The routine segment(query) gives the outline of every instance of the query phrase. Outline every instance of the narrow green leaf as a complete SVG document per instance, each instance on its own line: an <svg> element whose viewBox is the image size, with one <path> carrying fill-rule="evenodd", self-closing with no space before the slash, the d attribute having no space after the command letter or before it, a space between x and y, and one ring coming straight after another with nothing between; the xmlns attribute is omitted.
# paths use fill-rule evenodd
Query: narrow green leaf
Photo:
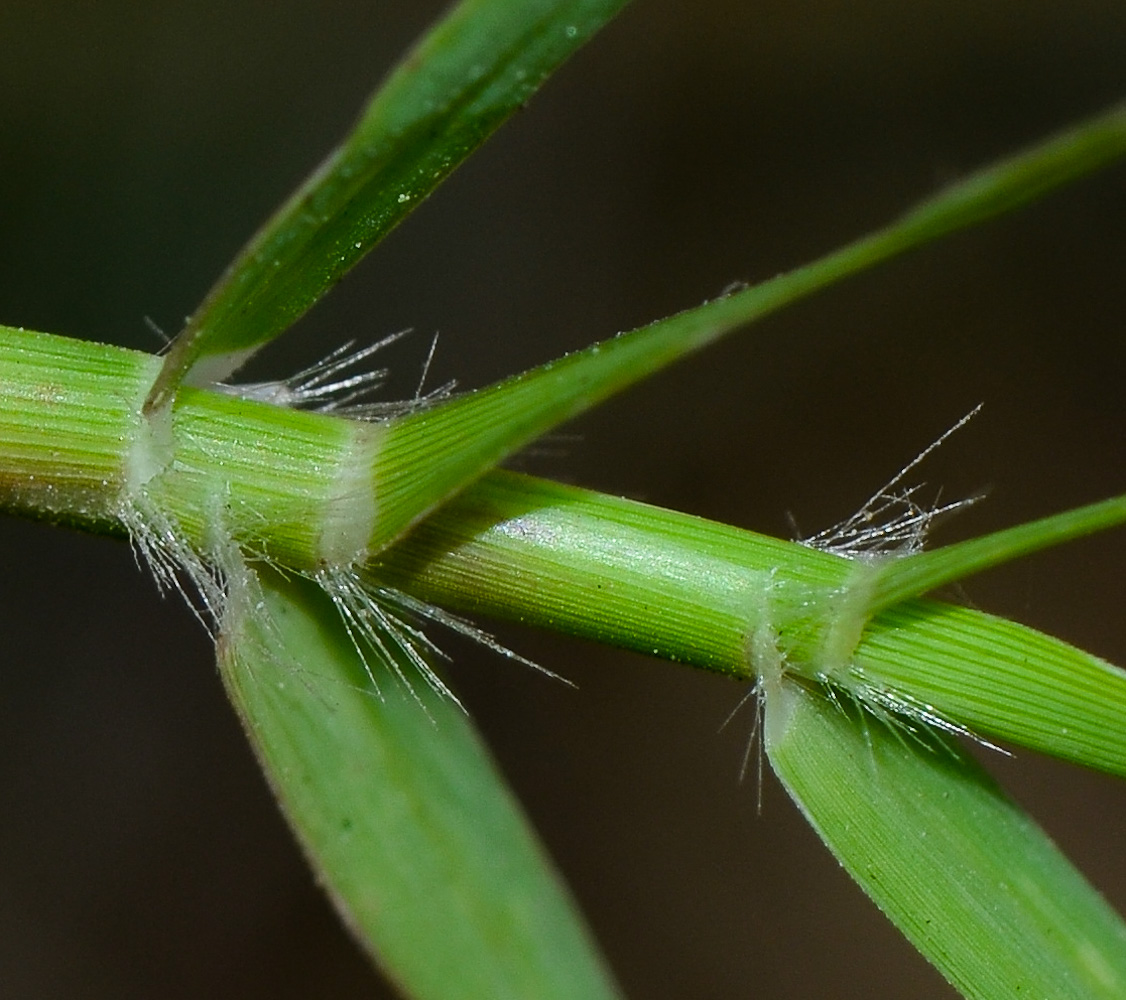
<svg viewBox="0 0 1126 1000"><path fill-rule="evenodd" d="M865 629L842 681L878 700L900 701L906 710L933 714L983 736L1003 740L1126 778L1126 670L1060 640L1027 627L968 608L921 600L904 602L878 615Z"/></svg>
<svg viewBox="0 0 1126 1000"><path fill-rule="evenodd" d="M817 832L867 894L956 988L973 1000L1010 1000L1019 996L1063 1000L1117 1000L1126 994L1126 925L1022 810L1009 801L968 755L951 743L936 741L925 746L871 718L832 703L790 681L766 695L766 749L774 769Z"/></svg>
<svg viewBox="0 0 1126 1000"><path fill-rule="evenodd" d="M371 546L377 552L462 487L537 436L726 333L893 255L1018 205L1069 179L1126 155L1126 107L1119 106L1024 153L983 170L915 208L893 224L797 270L587 348L431 410L401 418L390 429L379 460L380 523Z"/></svg>
<svg viewBox="0 0 1126 1000"><path fill-rule="evenodd" d="M919 596L938 587L1016 558L1126 522L1126 496L1120 496L941 548L900 559L891 560L881 566L874 584L869 609L874 613L910 597Z"/></svg>
<svg viewBox="0 0 1126 1000"><path fill-rule="evenodd" d="M420 678L414 689L426 711L389 676L378 699L333 605L313 584L264 571L259 592L234 600L218 647L221 672L270 781L305 850L349 927L406 994L419 1000L597 1000L618 995L569 898L468 719L450 700L435 696Z"/></svg>
<svg viewBox="0 0 1126 1000"><path fill-rule="evenodd" d="M391 426L378 461L381 520L371 546L378 551L465 485L535 437L727 333L848 276L913 247L1015 207L1064 182L1126 154L1126 106L1119 106L1004 162L990 166L916 207L892 224L810 264L755 286L615 337L430 410L403 417Z"/></svg>
<svg viewBox="0 0 1126 1000"><path fill-rule="evenodd" d="M614 16L627 0L464 0L422 39L380 88L345 141L274 214L244 248L175 340L148 403L151 410L160 408L190 371L196 384L225 379L255 351L283 332L324 294L514 112L524 104L560 64Z"/></svg>

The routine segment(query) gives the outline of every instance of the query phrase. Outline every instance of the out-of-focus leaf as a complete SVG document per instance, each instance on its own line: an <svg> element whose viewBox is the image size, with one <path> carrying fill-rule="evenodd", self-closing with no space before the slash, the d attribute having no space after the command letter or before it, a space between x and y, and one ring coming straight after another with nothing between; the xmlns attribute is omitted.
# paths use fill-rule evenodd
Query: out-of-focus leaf
<svg viewBox="0 0 1126 1000"><path fill-rule="evenodd" d="M436 696L419 677L413 688L422 706L388 673L379 699L333 605L314 584L265 572L241 585L219 643L220 669L269 779L306 852L350 928L406 995L423 1000L607 1000L617 995L574 906L465 714L449 699Z"/></svg>

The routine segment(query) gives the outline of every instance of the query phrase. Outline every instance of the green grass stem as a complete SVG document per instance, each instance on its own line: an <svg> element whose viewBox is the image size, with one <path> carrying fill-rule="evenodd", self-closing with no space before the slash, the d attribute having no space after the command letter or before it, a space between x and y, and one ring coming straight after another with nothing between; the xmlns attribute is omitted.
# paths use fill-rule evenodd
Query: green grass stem
<svg viewBox="0 0 1126 1000"><path fill-rule="evenodd" d="M824 650L858 565L838 556L660 508L511 473L495 472L450 502L375 563L380 577L439 605L467 613L501 617L748 679L756 675L752 637L764 625L777 632L791 672L813 680L828 679L867 700L918 719L932 719L1126 777L1126 671L1064 642L1021 625L974 610L928 600L910 599L868 618L864 601L856 609L854 642L843 661Z"/></svg>
<svg viewBox="0 0 1126 1000"><path fill-rule="evenodd" d="M522 621L743 678L756 675L751 638L764 625L778 632L792 671L814 679L825 677L868 699L1119 774L1126 774L1126 673L1088 654L1029 629L970 610L919 600L904 601L870 616L871 586L885 569L677 513L509 473L493 472L445 505L367 567L378 579L442 607ZM338 524L332 512L352 499L329 488L361 425L335 417L299 412L200 390L184 390L176 404L172 426L176 462L146 487L144 495L171 519L188 544L205 552L217 523L246 549L308 574L321 568L327 529ZM130 498L124 469L142 419L137 410L156 361L148 355L8 329L0 333L0 468L13 470L0 480L0 506L121 533L121 505ZM1054 522L1091 525L1082 511L1073 522Z"/></svg>

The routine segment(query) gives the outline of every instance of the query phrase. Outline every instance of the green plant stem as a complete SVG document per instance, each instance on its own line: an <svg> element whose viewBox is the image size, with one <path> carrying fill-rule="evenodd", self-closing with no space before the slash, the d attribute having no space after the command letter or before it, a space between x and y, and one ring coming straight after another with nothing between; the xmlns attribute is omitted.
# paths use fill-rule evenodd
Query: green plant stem
<svg viewBox="0 0 1126 1000"><path fill-rule="evenodd" d="M743 678L757 676L752 642L758 628L776 631L789 672L832 683L877 706L1016 743L1126 777L1126 733L1120 723L1126 708L1126 672L1096 657L1026 627L973 610L921 599L906 600L868 619L868 591L849 581L868 578L873 567L768 537L638 503L510 473L495 472L453 500L376 563L381 577L443 607L536 625ZM854 634L844 657L826 658L825 649L834 627L851 612ZM859 592L860 604L844 611Z"/></svg>
<svg viewBox="0 0 1126 1000"><path fill-rule="evenodd" d="M493 472L454 499L367 567L379 580L443 607L526 622L744 678L756 676L753 638L762 627L776 632L792 672L837 685L870 702L965 727L1119 774L1126 774L1126 674L1099 659L1029 629L976 612L928 601L902 601L871 618L872 590L880 568L677 513L509 473ZM141 421L138 409L156 361L148 355L14 330L0 332L0 507L121 533L122 505L134 499L125 469ZM324 513L338 502L324 484L354 430L355 422L282 409L194 389L177 400L172 429L176 462L143 496L167 515L188 544L206 553L209 532L219 519L245 549L309 574L321 568L310 547L323 533Z"/></svg>

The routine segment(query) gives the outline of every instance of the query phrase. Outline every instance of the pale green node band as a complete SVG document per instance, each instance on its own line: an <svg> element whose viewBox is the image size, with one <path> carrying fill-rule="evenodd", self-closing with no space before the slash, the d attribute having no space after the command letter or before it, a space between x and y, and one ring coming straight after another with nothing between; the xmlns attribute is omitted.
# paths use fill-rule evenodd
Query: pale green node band
<svg viewBox="0 0 1126 1000"><path fill-rule="evenodd" d="M365 555L374 520L374 488L371 466L372 441L356 434L357 426L352 422L186 388L179 395L173 410L174 457L169 469L147 486L148 499L159 507L195 546L202 544L218 528L245 549L299 570L316 570L328 556L351 562ZM354 463L356 457L369 461L366 470ZM351 550L341 539L342 532L352 540ZM379 429L358 425L361 431L378 433Z"/></svg>

